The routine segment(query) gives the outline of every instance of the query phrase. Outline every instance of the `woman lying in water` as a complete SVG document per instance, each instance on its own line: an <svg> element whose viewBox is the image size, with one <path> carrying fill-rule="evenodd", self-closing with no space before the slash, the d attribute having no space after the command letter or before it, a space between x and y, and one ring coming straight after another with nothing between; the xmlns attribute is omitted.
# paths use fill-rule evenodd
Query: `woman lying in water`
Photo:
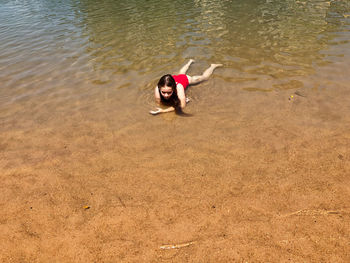
<svg viewBox="0 0 350 263"><path fill-rule="evenodd" d="M170 107L166 108L167 109L158 108L154 111L150 111L151 114L156 115L156 114L170 112L175 110L180 113L185 106L188 101L189 103L189 98L186 98L185 91L188 86L189 85L198 83L208 79L216 68L222 66L222 64L212 64L209 68L205 70L203 74L199 76L193 76L185 75L189 67L195 60L190 59L188 63L181 68L178 75L172 75L168 74L161 77L155 90L155 97L156 101L159 105L163 104Z"/></svg>

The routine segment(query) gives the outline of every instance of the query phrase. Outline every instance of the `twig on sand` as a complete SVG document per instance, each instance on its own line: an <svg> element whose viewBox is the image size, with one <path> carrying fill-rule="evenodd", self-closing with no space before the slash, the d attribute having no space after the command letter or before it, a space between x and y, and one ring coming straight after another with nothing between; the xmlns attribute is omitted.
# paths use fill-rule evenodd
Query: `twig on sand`
<svg viewBox="0 0 350 263"><path fill-rule="evenodd" d="M302 97L306 98L308 96L304 95L305 94L301 92L297 90L297 91L294 92L294 94L295 94Z"/></svg>
<svg viewBox="0 0 350 263"><path fill-rule="evenodd" d="M323 210L317 209L313 210L307 209L302 209L304 210L299 210L295 212L284 215L281 217L296 216L307 216L324 215L341 214L341 212L340 211L328 210Z"/></svg>
<svg viewBox="0 0 350 263"><path fill-rule="evenodd" d="M126 205L125 204L119 196L116 197L119 199L119 200L121 204L125 209L126 207Z"/></svg>
<svg viewBox="0 0 350 263"><path fill-rule="evenodd" d="M189 243L175 244L163 245L158 248L162 249L177 249L189 246L195 243L196 242L187 242Z"/></svg>

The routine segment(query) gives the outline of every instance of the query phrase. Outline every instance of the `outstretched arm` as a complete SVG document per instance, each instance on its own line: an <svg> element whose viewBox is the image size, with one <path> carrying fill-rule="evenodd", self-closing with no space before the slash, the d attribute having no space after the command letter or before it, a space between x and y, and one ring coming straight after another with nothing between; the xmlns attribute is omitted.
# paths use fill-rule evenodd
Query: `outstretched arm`
<svg viewBox="0 0 350 263"><path fill-rule="evenodd" d="M156 108L158 109L154 111L152 110L151 109L150 114L155 115L159 114L160 113L165 113L170 112L175 110L175 109L174 107L170 107L166 109L158 108Z"/></svg>

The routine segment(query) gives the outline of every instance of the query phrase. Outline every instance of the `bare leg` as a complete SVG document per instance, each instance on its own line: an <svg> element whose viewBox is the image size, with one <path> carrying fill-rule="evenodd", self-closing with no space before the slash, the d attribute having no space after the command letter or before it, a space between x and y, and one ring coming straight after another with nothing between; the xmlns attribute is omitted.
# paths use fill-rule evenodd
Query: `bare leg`
<svg viewBox="0 0 350 263"><path fill-rule="evenodd" d="M212 74L214 70L218 67L224 66L221 64L211 64L211 66L207 69L205 70L203 74L199 76L195 76L189 77L189 84L196 84L205 80L208 80L209 78Z"/></svg>
<svg viewBox="0 0 350 263"><path fill-rule="evenodd" d="M186 73L190 66L194 61L193 59L190 59L187 64L186 64L180 69L179 74L186 74Z"/></svg>

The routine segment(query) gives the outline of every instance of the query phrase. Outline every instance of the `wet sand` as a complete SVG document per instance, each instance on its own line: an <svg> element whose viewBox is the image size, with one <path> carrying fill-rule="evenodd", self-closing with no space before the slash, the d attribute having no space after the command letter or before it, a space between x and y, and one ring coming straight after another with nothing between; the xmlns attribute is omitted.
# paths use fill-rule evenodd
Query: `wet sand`
<svg viewBox="0 0 350 263"><path fill-rule="evenodd" d="M215 76L209 81L190 89L189 93L193 100L186 110L192 117L180 117L173 114L150 116L147 112L153 104L139 102L148 97L149 90L144 90L142 95L135 93L127 99L106 94L62 105L47 103L49 94L43 94L39 100L20 101L1 112L2 123L0 137L0 244L0 262L345 262L350 261L350 176L350 101L347 84L332 81L330 72L326 80L310 79L310 84L300 89L275 90L271 92L248 92ZM213 88L231 96L221 96L220 92L209 94Z"/></svg>

